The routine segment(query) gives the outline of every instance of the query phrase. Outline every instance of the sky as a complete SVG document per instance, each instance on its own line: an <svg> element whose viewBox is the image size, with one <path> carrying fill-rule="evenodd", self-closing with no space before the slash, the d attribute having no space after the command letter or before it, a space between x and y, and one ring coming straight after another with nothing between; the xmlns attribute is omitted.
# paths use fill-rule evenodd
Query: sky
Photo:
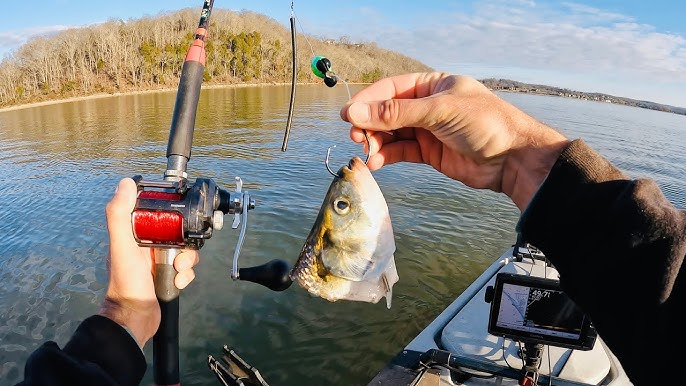
<svg viewBox="0 0 686 386"><path fill-rule="evenodd" d="M428 65L436 70L482 78L493 77L568 88L579 91L596 92L686 107L686 3L681 0L590 0L550 1L533 0L409 1L373 0L368 1L350 0L334 2L295 0L293 4L299 32L318 37L337 39L344 36L354 42L375 42L378 46L403 53ZM128 20L188 8L202 9L203 0L152 0L142 1L122 0L98 2L81 0L39 0L27 2L5 0L0 7L0 58L9 55L31 36L117 19ZM264 14L288 26L291 9L291 0L235 1L214 0L214 9L248 10Z"/></svg>

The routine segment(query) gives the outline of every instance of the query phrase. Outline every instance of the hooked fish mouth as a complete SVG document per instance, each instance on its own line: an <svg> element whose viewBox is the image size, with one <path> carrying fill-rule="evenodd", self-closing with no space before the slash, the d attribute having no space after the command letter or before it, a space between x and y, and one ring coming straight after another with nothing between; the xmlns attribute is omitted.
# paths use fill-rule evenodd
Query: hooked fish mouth
<svg viewBox="0 0 686 386"><path fill-rule="evenodd" d="M360 168L364 166L365 166L365 164L362 160L362 159L356 156L352 158L351 159L347 166L348 169L352 171L352 170Z"/></svg>

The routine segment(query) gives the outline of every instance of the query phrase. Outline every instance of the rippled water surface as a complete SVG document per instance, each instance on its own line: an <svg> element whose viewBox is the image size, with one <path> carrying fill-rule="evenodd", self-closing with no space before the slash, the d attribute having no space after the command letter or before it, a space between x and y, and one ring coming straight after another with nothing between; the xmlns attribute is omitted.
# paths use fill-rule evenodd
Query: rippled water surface
<svg viewBox="0 0 686 386"><path fill-rule="evenodd" d="M239 232L228 228L215 233L202 250L196 279L181 297L181 368L183 385L217 385L206 365L207 354L220 354L225 343L259 369L271 385L363 385L467 286L493 260L513 243L518 210L502 194L471 190L423 165L398 164L373 172L389 204L397 243L396 261L400 278L394 289L393 307L388 311L384 305L341 301L334 303L311 297L297 285L279 294L253 283L231 281L228 269ZM5 385L19 381L27 355L48 339L63 345L81 320L97 311L106 285L105 255L108 242L103 210L120 178L141 174L149 179L159 179L166 165L165 152L175 92L87 100L0 113L0 170L5 180L0 185L0 378ZM344 90L315 86L299 87L288 152L280 152L290 91L284 86L203 90L197 116L192 157L188 167L190 177L212 177L221 187L233 189L233 177L239 175L258 204L251 212L247 237L241 256L240 266L256 265L278 257L294 263L332 178L322 164L327 147L336 144L331 161L336 168L362 149L348 139L348 125L339 120L338 110L348 97ZM581 137L630 175L655 178L669 199L682 209L686 202L686 117L602 103L517 94L501 94L504 98L573 138ZM149 362L152 357L150 343L145 351ZM143 383L153 382L149 370Z"/></svg>

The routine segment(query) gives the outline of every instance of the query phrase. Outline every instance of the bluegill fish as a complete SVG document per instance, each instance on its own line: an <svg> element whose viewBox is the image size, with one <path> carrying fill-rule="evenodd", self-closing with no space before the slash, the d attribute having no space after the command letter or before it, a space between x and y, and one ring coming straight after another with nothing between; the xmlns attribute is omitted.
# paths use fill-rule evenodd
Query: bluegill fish
<svg viewBox="0 0 686 386"><path fill-rule="evenodd" d="M387 204L379 187L365 163L359 157L354 157L349 164L341 168L331 184L325 197L315 222L308 236L297 261L290 274L291 279L296 281L312 294L333 301L342 299L377 303L382 297L386 297L387 307L391 308L392 287L399 280L394 260L395 244L391 221Z"/></svg>

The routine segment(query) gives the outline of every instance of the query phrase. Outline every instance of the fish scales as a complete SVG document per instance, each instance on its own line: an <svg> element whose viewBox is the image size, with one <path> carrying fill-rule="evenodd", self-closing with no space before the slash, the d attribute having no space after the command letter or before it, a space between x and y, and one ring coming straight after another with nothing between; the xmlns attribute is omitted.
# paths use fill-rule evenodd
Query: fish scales
<svg viewBox="0 0 686 386"><path fill-rule="evenodd" d="M399 280L394 259L395 245L392 226L387 204L378 185L363 161L358 157L354 157L348 165L342 167L330 185L314 224L304 244L298 259L290 274L291 279L297 282L311 294L332 301L341 299L377 303L382 297L386 297L387 307L391 307L392 287Z"/></svg>

